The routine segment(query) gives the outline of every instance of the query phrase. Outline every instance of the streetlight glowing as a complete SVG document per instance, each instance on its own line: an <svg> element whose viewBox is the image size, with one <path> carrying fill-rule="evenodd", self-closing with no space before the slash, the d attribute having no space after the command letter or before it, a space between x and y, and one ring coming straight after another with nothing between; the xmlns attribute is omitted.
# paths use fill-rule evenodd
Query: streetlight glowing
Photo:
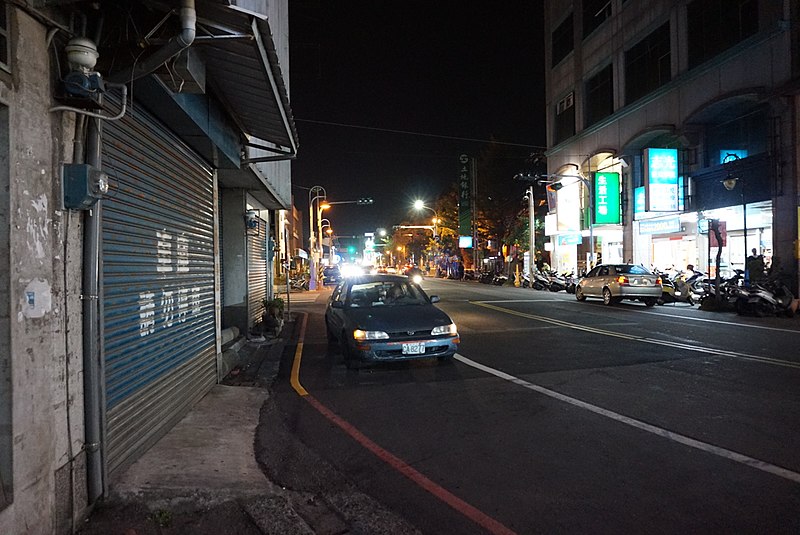
<svg viewBox="0 0 800 535"><path fill-rule="evenodd" d="M424 208L425 206L425 204L423 200L416 200L413 205L416 210L420 210Z"/></svg>
<svg viewBox="0 0 800 535"><path fill-rule="evenodd" d="M329 203L325 202L321 204L320 203L319 209L321 210L325 210L331 208L331 206Z"/></svg>

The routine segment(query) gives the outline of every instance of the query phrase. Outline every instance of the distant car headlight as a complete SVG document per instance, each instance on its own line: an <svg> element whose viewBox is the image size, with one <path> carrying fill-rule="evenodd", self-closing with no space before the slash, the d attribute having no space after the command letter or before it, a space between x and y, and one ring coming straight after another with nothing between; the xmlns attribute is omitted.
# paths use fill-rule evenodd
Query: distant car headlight
<svg viewBox="0 0 800 535"><path fill-rule="evenodd" d="M356 329L353 334L354 339L358 341L371 340L375 340L388 339L389 337L387 333L382 331L367 331Z"/></svg>
<svg viewBox="0 0 800 535"><path fill-rule="evenodd" d="M431 335L457 335L457 329L455 323L450 323L452 324L446 325L438 326L431 330Z"/></svg>
<svg viewBox="0 0 800 535"><path fill-rule="evenodd" d="M357 276L362 274L364 272L360 266L352 265L343 265L341 268L341 273L343 277L352 277Z"/></svg>
<svg viewBox="0 0 800 535"><path fill-rule="evenodd" d="M421 284L421 283L423 280L422 276L418 274L414 274L412 278L412 281L417 284Z"/></svg>

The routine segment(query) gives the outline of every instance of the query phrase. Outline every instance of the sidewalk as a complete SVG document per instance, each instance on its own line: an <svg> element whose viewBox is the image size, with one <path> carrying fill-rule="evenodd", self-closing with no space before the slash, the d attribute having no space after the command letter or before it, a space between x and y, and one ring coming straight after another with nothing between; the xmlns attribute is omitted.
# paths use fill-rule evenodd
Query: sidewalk
<svg viewBox="0 0 800 535"><path fill-rule="evenodd" d="M229 347L224 359L232 370L221 384L217 384L187 415L140 459L110 482L109 495L77 532L82 535L331 535L363 533L378 534L418 534L417 530L345 481L333 468L301 444L277 421L264 414L270 413L269 390L277 377L284 350L299 322L292 320L285 324L279 338L248 341L242 338ZM287 457L306 460L300 465L293 491L269 482L260 466ZM272 445L272 452L257 451L258 443L266 438Z"/></svg>
<svg viewBox="0 0 800 535"><path fill-rule="evenodd" d="M218 384L165 436L139 460L111 481L109 497L94 511L79 533L87 535L154 535L190 533L200 535L235 533L239 535L282 534L310 534L319 532L294 511L291 497L267 480L257 463L254 450L254 438L261 408L268 396L268 388L276 376L287 336L291 336L292 324L285 324L283 338L258 342L237 341L234 349L239 358L230 377L246 375L244 386Z"/></svg>

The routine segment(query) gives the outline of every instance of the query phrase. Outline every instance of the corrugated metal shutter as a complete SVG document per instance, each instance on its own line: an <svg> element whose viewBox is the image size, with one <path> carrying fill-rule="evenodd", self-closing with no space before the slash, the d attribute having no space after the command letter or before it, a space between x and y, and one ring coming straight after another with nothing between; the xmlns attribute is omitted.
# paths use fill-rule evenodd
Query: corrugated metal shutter
<svg viewBox="0 0 800 535"><path fill-rule="evenodd" d="M248 327L252 328L262 321L262 314L264 310L263 301L266 297L267 279L267 246L266 242L268 230L267 222L259 217L258 222L258 233L254 228L248 236Z"/></svg>
<svg viewBox="0 0 800 535"><path fill-rule="evenodd" d="M104 126L103 166L109 175L114 190L103 206L102 283L106 410L105 460L110 474L134 461L174 425L216 383L213 223L213 183L211 170L190 150L167 132L163 126L138 106L134 106L122 121L107 121Z"/></svg>

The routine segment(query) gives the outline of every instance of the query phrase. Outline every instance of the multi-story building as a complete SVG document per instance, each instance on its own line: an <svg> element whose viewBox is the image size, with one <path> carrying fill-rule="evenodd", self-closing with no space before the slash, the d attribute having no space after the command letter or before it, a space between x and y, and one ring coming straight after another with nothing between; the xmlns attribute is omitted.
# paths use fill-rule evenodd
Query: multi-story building
<svg viewBox="0 0 800 535"><path fill-rule="evenodd" d="M291 208L290 161L297 151L297 137L288 100L288 0L204 0L136 1L33 0L0 3L0 254L0 434L0 534L70 533L123 470L168 431L219 380L222 337L236 330L246 333L261 317L264 301L272 287L268 230L277 210Z"/></svg>
<svg viewBox="0 0 800 535"><path fill-rule="evenodd" d="M752 0L546 0L545 7L548 173L559 189L549 188L552 201L547 228L557 268L582 270L590 260L631 261L661 268L694 266L713 271L717 247L712 250L708 227L718 221L724 231L721 267L742 268L753 248L778 271L788 275L796 293L798 284L798 195L797 120L800 58L797 3L790 0L776 1Z"/></svg>

